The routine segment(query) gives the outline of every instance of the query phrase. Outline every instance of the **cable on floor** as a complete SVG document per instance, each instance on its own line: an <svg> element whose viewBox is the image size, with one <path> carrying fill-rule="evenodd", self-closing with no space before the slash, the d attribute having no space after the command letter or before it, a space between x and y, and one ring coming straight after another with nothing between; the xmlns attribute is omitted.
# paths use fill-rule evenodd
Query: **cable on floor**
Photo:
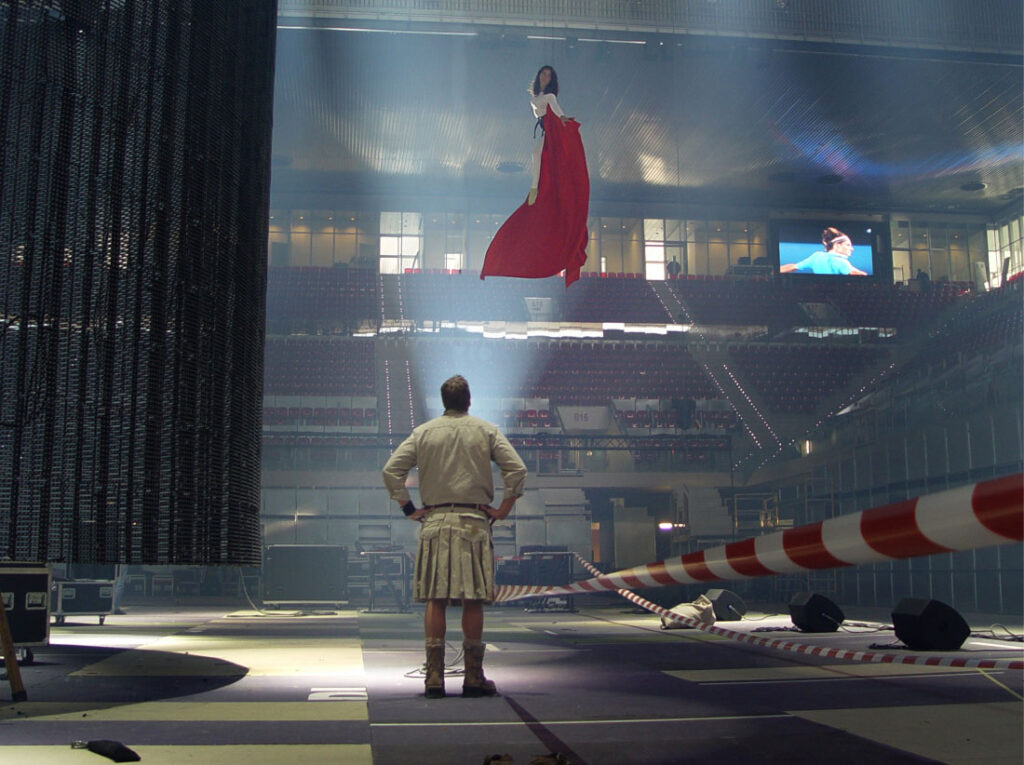
<svg viewBox="0 0 1024 765"><path fill-rule="evenodd" d="M445 641L446 648L455 652L455 656L452 660L445 659L445 667L444 674L446 677L464 675L464 668L460 666L463 662L464 652L461 648L454 647L451 642ZM421 678L426 676L426 663L423 664L405 673L403 677L410 678Z"/></svg>

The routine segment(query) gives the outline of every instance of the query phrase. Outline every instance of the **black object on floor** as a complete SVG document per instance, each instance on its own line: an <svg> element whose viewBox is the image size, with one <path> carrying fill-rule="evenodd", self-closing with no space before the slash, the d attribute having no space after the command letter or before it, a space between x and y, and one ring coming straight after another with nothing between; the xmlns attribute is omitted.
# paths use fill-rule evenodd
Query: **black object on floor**
<svg viewBox="0 0 1024 765"><path fill-rule="evenodd" d="M88 742L85 748L94 753L107 757L115 762L130 762L141 761L141 757L135 752L120 742L111 740L93 740Z"/></svg>
<svg viewBox="0 0 1024 765"><path fill-rule="evenodd" d="M938 600L904 598L897 605L891 614L896 636L913 650L932 650L949 651L959 649L970 634L970 627L960 614L950 606Z"/></svg>
<svg viewBox="0 0 1024 765"><path fill-rule="evenodd" d="M804 592L795 594L789 604L789 609L794 625L802 631L809 633L820 633L835 632L844 620L844 614L837 604L820 594Z"/></svg>
<svg viewBox="0 0 1024 765"><path fill-rule="evenodd" d="M739 621L748 610L742 598L732 591L725 589L710 589L704 595L712 602L715 616L717 621Z"/></svg>

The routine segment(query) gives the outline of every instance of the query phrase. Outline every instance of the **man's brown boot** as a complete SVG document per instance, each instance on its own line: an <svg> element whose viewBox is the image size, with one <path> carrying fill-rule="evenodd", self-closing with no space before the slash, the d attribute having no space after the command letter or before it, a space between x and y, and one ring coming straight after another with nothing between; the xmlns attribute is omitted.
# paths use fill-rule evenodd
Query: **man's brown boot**
<svg viewBox="0 0 1024 765"><path fill-rule="evenodd" d="M464 649L465 669L463 688L463 697L470 697L495 696L497 692L495 684L484 676L483 670L484 644L480 641L466 641L462 644Z"/></svg>
<svg viewBox="0 0 1024 765"><path fill-rule="evenodd" d="M426 698L445 698L444 672L445 640L438 638L426 638L426 657L425 694Z"/></svg>

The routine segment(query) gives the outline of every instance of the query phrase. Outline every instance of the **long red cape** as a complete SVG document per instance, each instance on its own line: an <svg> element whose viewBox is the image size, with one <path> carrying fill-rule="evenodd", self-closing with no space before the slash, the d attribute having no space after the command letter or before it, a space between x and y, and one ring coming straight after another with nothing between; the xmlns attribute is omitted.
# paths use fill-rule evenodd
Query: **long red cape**
<svg viewBox="0 0 1024 765"><path fill-rule="evenodd" d="M498 230L487 251L480 277L501 276L528 278L550 277L564 270L566 287L579 278L581 268L586 262L586 246L588 242L587 221L589 201L589 179L583 146L579 134L579 124L573 119L564 124L549 108L543 122L545 133L537 198L532 206L524 202Z"/></svg>

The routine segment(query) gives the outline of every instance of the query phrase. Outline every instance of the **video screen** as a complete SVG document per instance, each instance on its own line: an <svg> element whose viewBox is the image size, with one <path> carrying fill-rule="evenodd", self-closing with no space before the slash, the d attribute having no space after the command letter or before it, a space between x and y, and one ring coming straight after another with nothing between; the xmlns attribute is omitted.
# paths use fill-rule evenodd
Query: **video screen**
<svg viewBox="0 0 1024 765"><path fill-rule="evenodd" d="M776 223L778 247L778 268L780 274L816 275L821 276L874 276L874 243L877 239L876 233L883 224L876 222L824 221L781 221Z"/></svg>

